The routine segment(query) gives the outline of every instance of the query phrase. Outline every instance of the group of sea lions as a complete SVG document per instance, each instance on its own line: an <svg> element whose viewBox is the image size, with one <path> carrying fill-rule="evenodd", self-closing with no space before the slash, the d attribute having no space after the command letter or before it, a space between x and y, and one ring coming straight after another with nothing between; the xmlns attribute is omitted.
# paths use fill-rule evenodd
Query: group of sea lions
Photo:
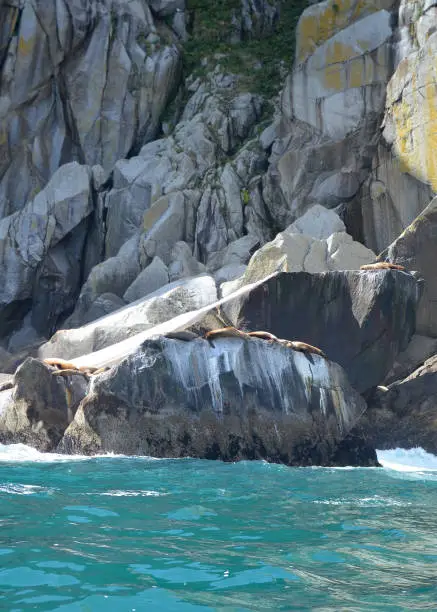
<svg viewBox="0 0 437 612"><path fill-rule="evenodd" d="M223 337L238 337L246 339L257 338L264 340L271 343L277 343L293 350L305 353L315 354L327 359L327 357L321 349L304 342L277 338L274 334L266 331L259 331L245 332L231 326L205 332L204 338L210 341L216 338ZM91 376L95 376L109 370L110 366L104 366L99 368L91 366L77 366L70 362L60 358L46 358L41 361L52 368L52 375L56 376L67 377L71 375L80 375L89 380ZM360 266L360 270L365 271L388 270L393 270L406 271L405 267L388 262L382 261L374 263ZM197 336L189 332L177 332L168 336L186 340L191 340ZM0 385L0 391L13 387L13 381L9 380Z"/></svg>
<svg viewBox="0 0 437 612"><path fill-rule="evenodd" d="M275 342L283 346L299 352L316 354L326 359L328 358L321 349L301 341L294 341L278 338L270 332L262 331L244 332L234 327L227 327L219 329L213 330L206 333L204 337L208 340L212 340L219 337L238 337L246 339L257 338L265 340L271 343Z"/></svg>

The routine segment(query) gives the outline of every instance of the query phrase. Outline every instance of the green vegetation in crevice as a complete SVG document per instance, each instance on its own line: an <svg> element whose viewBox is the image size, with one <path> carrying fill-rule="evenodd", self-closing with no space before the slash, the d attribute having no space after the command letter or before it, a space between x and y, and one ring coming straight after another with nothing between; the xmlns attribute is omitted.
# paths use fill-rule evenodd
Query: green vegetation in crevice
<svg viewBox="0 0 437 612"><path fill-rule="evenodd" d="M190 38L184 45L184 57L186 73L200 76L209 70L202 63L202 59L220 54L219 61L223 71L240 75L240 90L261 94L267 98L276 95L282 85L281 72L290 72L294 56L296 25L301 14L308 5L307 0L278 0L279 18L272 33L259 38L253 38L234 43L229 41L232 30L232 15L241 11L241 0L187 0L187 7L192 23L192 30Z"/></svg>

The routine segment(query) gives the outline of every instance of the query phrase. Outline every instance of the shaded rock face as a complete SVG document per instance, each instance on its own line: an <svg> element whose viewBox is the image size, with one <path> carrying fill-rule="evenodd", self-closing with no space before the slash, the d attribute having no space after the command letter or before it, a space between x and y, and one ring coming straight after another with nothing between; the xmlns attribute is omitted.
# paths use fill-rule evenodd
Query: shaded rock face
<svg viewBox="0 0 437 612"><path fill-rule="evenodd" d="M94 379L89 395L82 404L59 446L60 451L87 454L101 451L158 456L193 456L207 458L263 458L292 464L301 460L305 453L299 454L298 445L307 443L313 434L312 444L320 444L314 463L331 456L339 439L343 438L365 409L365 402L350 386L342 368L315 355L306 355L259 339L222 338L209 342L201 339L188 342L160 337L146 341L141 348L109 373Z"/></svg>
<svg viewBox="0 0 437 612"><path fill-rule="evenodd" d="M400 236L381 254L380 259L400 264L411 270L417 270L424 279L423 291L418 308L416 325L417 333L437 338L437 280L435 266L437 254L437 198L434 198L426 208Z"/></svg>
<svg viewBox="0 0 437 612"><path fill-rule="evenodd" d="M415 328L415 318L418 290L415 278L407 273L381 270L374 272L356 271L332 272L319 274L297 273L281 273L249 292L227 302L222 308L230 319L238 326L252 330L266 330L282 338L305 341L322 349L332 361L339 363L345 370L353 387L362 393L381 383L390 369L397 354L406 348Z"/></svg>
<svg viewBox="0 0 437 612"><path fill-rule="evenodd" d="M80 375L67 378L52 375L53 369L35 359L29 358L17 369L14 379L14 387L12 391L8 390L1 392L0 405L0 439L2 443L23 443L28 444L42 451L48 451L53 450L61 438L66 428L71 421L80 402L86 393L87 383L84 377Z"/></svg>
<svg viewBox="0 0 437 612"><path fill-rule="evenodd" d="M437 454L437 356L433 356L404 380L396 382L389 386L388 390L378 389L373 397L369 399L369 410L356 429L372 444L381 449L422 447L428 452Z"/></svg>
<svg viewBox="0 0 437 612"><path fill-rule="evenodd" d="M87 230L89 226L89 218L94 208L92 193L90 168L74 162L65 165L56 172L46 187L20 211L0 220L0 336L5 336L16 327L27 312L31 311L31 323L37 332L44 335L52 333L61 316L75 305L82 280L81 258L87 242Z"/></svg>
<svg viewBox="0 0 437 612"><path fill-rule="evenodd" d="M51 0L34 2L25 0L2 8L5 12L0 49L0 218L16 212L43 187L57 169L67 161L76 160L90 165L101 164L106 171L110 171L115 162L156 135L160 115L179 82L181 64L179 52L174 44L163 45L147 3L138 1L109 0L76 2L72 0L59 1ZM20 175L20 185L16 183L16 175Z"/></svg>

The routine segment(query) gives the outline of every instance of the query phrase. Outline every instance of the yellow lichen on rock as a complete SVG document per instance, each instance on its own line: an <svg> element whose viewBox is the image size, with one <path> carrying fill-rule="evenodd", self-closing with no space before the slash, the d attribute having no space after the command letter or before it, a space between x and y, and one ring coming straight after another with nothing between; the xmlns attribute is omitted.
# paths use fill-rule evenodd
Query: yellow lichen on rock
<svg viewBox="0 0 437 612"><path fill-rule="evenodd" d="M397 71L392 79L388 91L387 113L393 124L394 132L394 151L399 159L402 170L431 185L433 190L437 192L437 65L435 59L435 49L437 42L430 39L431 45L421 55L421 60L416 56L400 63Z"/></svg>
<svg viewBox="0 0 437 612"><path fill-rule="evenodd" d="M296 55L298 63L303 62L313 53L315 49L337 33L362 18L381 9L389 9L393 3L393 0L329 0L313 5L304 11L299 21L296 37Z"/></svg>

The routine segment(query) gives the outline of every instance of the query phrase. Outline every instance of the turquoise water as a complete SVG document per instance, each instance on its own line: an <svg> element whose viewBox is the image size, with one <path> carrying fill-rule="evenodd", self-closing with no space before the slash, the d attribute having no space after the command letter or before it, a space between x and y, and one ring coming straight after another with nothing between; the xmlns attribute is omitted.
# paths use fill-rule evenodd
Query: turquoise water
<svg viewBox="0 0 437 612"><path fill-rule="evenodd" d="M213 610L240 611L283 610L356 611L437 610L437 473L419 468L409 472L392 469L295 469L259 462L232 464L194 460L161 460L118 458L98 458L74 461L43 457L36 453L12 458L6 446L0 456L0 610L12 611L30 610L71 612L130 611L200 612Z"/></svg>

